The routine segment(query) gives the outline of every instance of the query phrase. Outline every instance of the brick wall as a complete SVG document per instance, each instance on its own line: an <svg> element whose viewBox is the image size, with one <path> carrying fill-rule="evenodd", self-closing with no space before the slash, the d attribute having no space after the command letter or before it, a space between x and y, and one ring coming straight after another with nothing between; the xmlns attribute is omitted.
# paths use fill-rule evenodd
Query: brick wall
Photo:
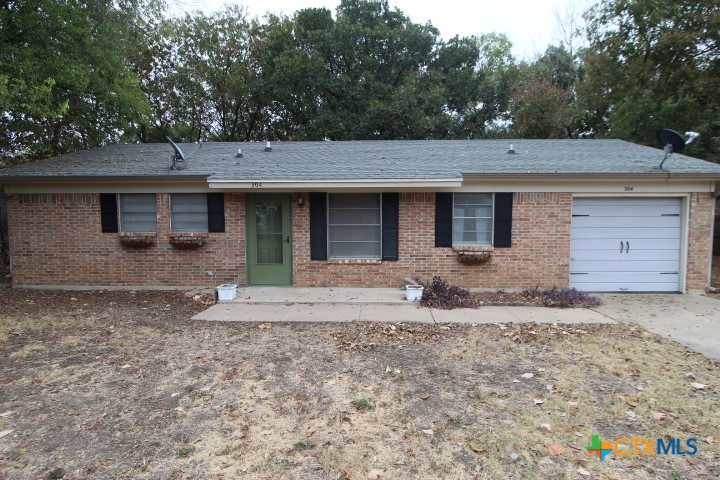
<svg viewBox="0 0 720 480"><path fill-rule="evenodd" d="M132 248L121 246L118 233L101 233L99 194L34 194L12 195L9 216L14 285L181 286L208 286L231 282L244 284L246 279L244 201L243 194L225 193L225 233L208 233L206 244L196 249L179 249L169 244L169 194L157 194L158 230L155 245L144 248ZM214 280L207 275L208 270L215 273Z"/></svg>
<svg viewBox="0 0 720 480"><path fill-rule="evenodd" d="M401 193L400 198L400 211L399 262L360 261L311 261L309 253L309 208L295 206L293 213L294 281L295 286L398 287L406 277L428 279L437 274L452 283L467 287L488 288L513 288L535 286L567 286L569 282L569 260L572 196L568 193L514 193L512 248L496 249L487 263L470 265L461 264L456 253L450 248L435 248L434 240L435 193Z"/></svg>
<svg viewBox="0 0 720 480"><path fill-rule="evenodd" d="M205 286L227 283L246 284L244 196L239 193L225 193L226 232L210 233L206 244L195 250L177 249L169 243L169 194L158 194L158 231L155 245L147 248L130 248L120 245L118 233L101 233L99 198L98 194L55 194L11 195L9 216L14 285ZM293 203L293 281L295 286L398 287L404 278L441 276L452 283L468 287L489 288L515 288L535 286L567 286L569 282L569 258L572 198L571 193L515 193L513 208L513 248L494 250L490 262L473 265L461 264L452 248L434 248L434 223L435 197L433 193L401 193L400 198L400 260L396 262L362 261L310 261L309 207ZM691 195L687 287L691 290L703 289L707 283L712 196L704 193ZM213 281L207 275L207 270L217 273Z"/></svg>
<svg viewBox="0 0 720 480"><path fill-rule="evenodd" d="M711 215L713 198L711 193L692 193L690 197L690 211L688 257L687 268L687 290L704 290L708 283L708 276L711 246L711 223L713 219Z"/></svg>

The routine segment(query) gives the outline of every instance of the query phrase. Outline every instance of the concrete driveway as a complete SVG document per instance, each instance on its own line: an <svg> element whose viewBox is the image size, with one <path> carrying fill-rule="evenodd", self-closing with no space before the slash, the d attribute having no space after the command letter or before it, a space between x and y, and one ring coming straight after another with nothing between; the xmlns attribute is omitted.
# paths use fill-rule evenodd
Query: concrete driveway
<svg viewBox="0 0 720 480"><path fill-rule="evenodd" d="M652 332L679 342L711 358L720 359L720 300L706 296L696 295L664 294L623 294L619 295L602 295L603 305L592 310L600 313L617 322L624 323L635 323Z"/></svg>

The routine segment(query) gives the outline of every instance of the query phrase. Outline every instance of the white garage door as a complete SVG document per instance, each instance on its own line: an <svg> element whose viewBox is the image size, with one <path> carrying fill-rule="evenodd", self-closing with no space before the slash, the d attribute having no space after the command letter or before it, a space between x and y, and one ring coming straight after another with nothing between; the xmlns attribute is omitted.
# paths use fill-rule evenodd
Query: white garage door
<svg viewBox="0 0 720 480"><path fill-rule="evenodd" d="M602 292L674 292L679 290L681 210L680 198L576 198L573 202L573 208L570 273L570 284L579 290Z"/></svg>

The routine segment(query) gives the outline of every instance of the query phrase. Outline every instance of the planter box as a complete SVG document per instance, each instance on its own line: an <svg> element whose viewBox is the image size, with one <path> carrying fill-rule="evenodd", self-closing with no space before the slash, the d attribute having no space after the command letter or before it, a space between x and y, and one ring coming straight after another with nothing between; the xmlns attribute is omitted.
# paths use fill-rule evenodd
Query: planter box
<svg viewBox="0 0 720 480"><path fill-rule="evenodd" d="M405 296L408 301L420 301L423 295L424 287L419 285L407 285L405 288Z"/></svg>
<svg viewBox="0 0 720 480"><path fill-rule="evenodd" d="M236 299L237 295L237 284L226 284L218 286L216 289L218 301L231 301Z"/></svg>

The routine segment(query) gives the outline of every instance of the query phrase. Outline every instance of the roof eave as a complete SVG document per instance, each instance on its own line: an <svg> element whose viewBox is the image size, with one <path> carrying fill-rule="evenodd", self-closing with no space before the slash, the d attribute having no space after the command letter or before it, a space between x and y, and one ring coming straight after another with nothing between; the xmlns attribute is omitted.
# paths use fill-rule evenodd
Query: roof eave
<svg viewBox="0 0 720 480"><path fill-rule="evenodd" d="M570 180L583 179L616 179L639 178L645 178L649 180L657 180L677 178L687 180L716 180L720 181L720 173L685 173L661 171L657 172L638 172L616 173L603 173L599 172L595 173L462 173L463 179L513 179L522 178L526 180L535 179L558 179L558 178Z"/></svg>
<svg viewBox="0 0 720 480"><path fill-rule="evenodd" d="M72 175L54 176L42 175L44 176L0 176L0 184L35 183L85 183L108 182L125 182L129 181L139 183L150 183L159 181L186 182L193 182L204 181L208 178L209 174L189 175L140 175L132 176L114 175L92 176L76 176Z"/></svg>

